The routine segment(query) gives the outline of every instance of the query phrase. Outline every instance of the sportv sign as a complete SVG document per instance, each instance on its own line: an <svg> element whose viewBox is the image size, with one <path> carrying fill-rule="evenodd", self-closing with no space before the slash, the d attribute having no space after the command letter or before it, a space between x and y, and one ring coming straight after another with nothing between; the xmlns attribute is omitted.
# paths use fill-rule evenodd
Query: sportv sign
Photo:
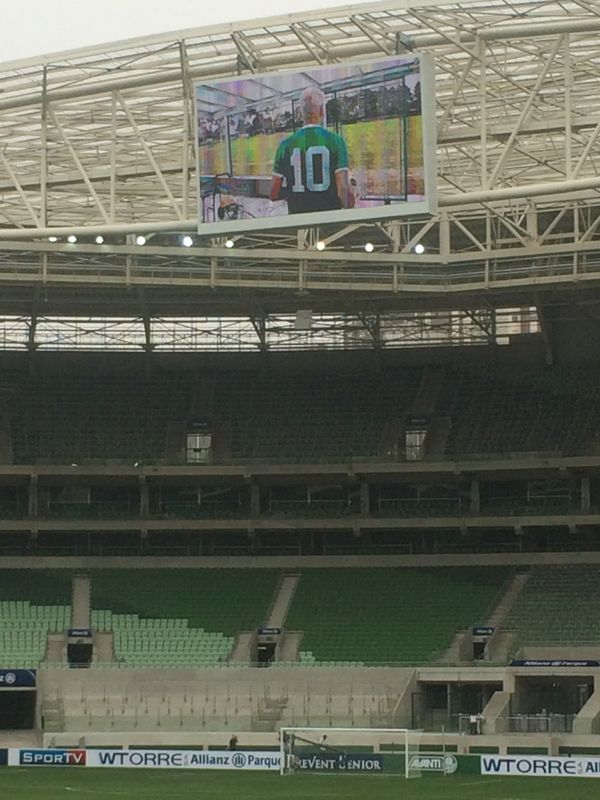
<svg viewBox="0 0 600 800"><path fill-rule="evenodd" d="M86 766L86 751L82 749L9 749L8 764L16 766Z"/></svg>
<svg viewBox="0 0 600 800"><path fill-rule="evenodd" d="M555 757L541 756L481 756L481 775L509 775L542 777L546 776L569 777L581 777L600 778L600 758L584 757L571 757L559 756Z"/></svg>

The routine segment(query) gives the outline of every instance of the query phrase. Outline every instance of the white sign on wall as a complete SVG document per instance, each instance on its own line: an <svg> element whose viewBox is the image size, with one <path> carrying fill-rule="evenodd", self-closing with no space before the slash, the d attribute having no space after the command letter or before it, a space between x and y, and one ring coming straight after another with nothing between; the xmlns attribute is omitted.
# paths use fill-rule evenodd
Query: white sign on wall
<svg viewBox="0 0 600 800"><path fill-rule="evenodd" d="M214 751L192 750L105 750L87 750L87 766L119 768L167 768L245 770L280 770L280 756L279 752L251 751Z"/></svg>
<svg viewBox="0 0 600 800"><path fill-rule="evenodd" d="M600 778L600 758L580 756L575 757L559 756L481 756L481 775L505 775L543 777L581 777Z"/></svg>
<svg viewBox="0 0 600 800"><path fill-rule="evenodd" d="M196 750L172 750L76 749L39 749L35 750L9 749L8 756L8 765L21 766L59 766L122 768L141 768L247 770L261 770L280 771L280 753L276 751L218 751Z"/></svg>

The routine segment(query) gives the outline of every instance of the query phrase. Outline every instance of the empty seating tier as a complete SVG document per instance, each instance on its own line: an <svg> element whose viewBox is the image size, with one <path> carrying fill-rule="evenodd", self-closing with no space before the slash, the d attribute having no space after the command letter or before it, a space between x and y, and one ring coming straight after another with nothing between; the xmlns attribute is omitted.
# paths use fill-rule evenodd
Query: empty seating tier
<svg viewBox="0 0 600 800"><path fill-rule="evenodd" d="M72 572L68 570L57 571L49 570L42 571L22 569L23 570L0 570L0 668L34 668L44 659L48 631L63 631L70 626L71 612L70 605Z"/></svg>
<svg viewBox="0 0 600 800"><path fill-rule="evenodd" d="M63 376L41 376L27 379L20 375L8 402L11 435L14 459L18 463L67 463L94 460L155 460L165 455L167 425L171 420L182 421L189 417L194 381L193 374L169 373L158 378L131 377L124 375L85 376L69 373L68 380Z"/></svg>
<svg viewBox="0 0 600 800"><path fill-rule="evenodd" d="M185 459L185 432L188 419L200 416L193 409L202 404L202 418L211 421L214 459L251 459L274 458L297 461L374 456L385 450L385 425L409 408L419 384L421 368L406 368L399 372L363 372L359 375L327 371L270 375L224 371L200 376L190 372L167 372L148 378L122 375L88 376L82 375L25 377L16 375L6 404L15 463L80 463L88 461L175 461ZM214 387L210 392L202 389L203 381Z"/></svg>
<svg viewBox="0 0 600 800"><path fill-rule="evenodd" d="M437 446L430 434L431 453L459 455L533 451L559 451L565 454L586 453L599 437L600 380L593 370L562 371L555 368L529 365L509 370L484 362L469 369L437 368L434 392L427 365L348 371L332 368L289 372L221 369L202 372L167 370L148 377L129 373L45 375L30 377L20 373L6 373L4 403L14 463L79 463L90 461L162 462L173 463L185 461L187 423L200 420L212 433L211 457L214 461L272 459L299 462L402 455L405 423L416 415L439 422ZM123 515L123 508L114 508L114 515Z"/></svg>
<svg viewBox="0 0 600 800"><path fill-rule="evenodd" d="M447 371L436 411L453 419L446 449L446 453L460 455L544 451L570 455L587 452L598 436L598 410L600 406L600 380L589 371L566 376L564 371L551 368L532 368L528 366L521 369L513 367L510 371L482 368L480 372Z"/></svg>
<svg viewBox="0 0 600 800"><path fill-rule="evenodd" d="M305 631L300 645L303 662L413 663L428 662L440 657L451 642L455 633L472 625L486 621L502 593L511 571L502 568L368 569L316 569L303 571L286 623L286 629Z"/></svg>
<svg viewBox="0 0 600 800"><path fill-rule="evenodd" d="M26 601L33 605L63 605L70 604L73 570L68 569L58 570L46 569L42 570L28 569L0 569L0 600L7 601Z"/></svg>
<svg viewBox="0 0 600 800"><path fill-rule="evenodd" d="M278 573L273 570L144 569L140 570L99 570L92 573L92 628L113 631L116 658L129 666L156 666L201 665L227 661L238 631L255 629L265 622L278 580Z"/></svg>
<svg viewBox="0 0 600 800"><path fill-rule="evenodd" d="M600 645L600 567L583 565L566 565L532 568L530 578L513 607L505 626L516 630L518 643L522 646L535 645Z"/></svg>

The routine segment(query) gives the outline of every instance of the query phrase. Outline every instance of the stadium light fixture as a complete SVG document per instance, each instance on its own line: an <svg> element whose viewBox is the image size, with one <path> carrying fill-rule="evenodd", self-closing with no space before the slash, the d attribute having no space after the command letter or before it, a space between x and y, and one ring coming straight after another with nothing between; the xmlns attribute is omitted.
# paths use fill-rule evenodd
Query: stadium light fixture
<svg viewBox="0 0 600 800"><path fill-rule="evenodd" d="M187 235L182 238L182 243L184 247L191 247L193 244L193 240L191 236Z"/></svg>
<svg viewBox="0 0 600 800"><path fill-rule="evenodd" d="M414 248L414 252L418 255L422 255L425 251L425 248L423 244L419 243L417 243Z"/></svg>
<svg viewBox="0 0 600 800"><path fill-rule="evenodd" d="M52 235L48 237L48 241L52 243L54 243L58 241L58 237L53 235Z"/></svg>
<svg viewBox="0 0 600 800"><path fill-rule="evenodd" d="M140 246L142 246L146 244L146 237L143 235L138 235L136 238L136 244Z"/></svg>
<svg viewBox="0 0 600 800"><path fill-rule="evenodd" d="M225 243L225 247L229 249L234 247L234 241L231 239L227 239Z"/></svg>
<svg viewBox="0 0 600 800"><path fill-rule="evenodd" d="M104 237L101 235L99 235L95 237L95 242L100 245L104 243Z"/></svg>
<svg viewBox="0 0 600 800"><path fill-rule="evenodd" d="M325 248L326 247L325 242L321 241L318 241L316 245L316 249L319 251L323 251Z"/></svg>
<svg viewBox="0 0 600 800"><path fill-rule="evenodd" d="M73 234L72 234L67 237L67 241L71 244L73 244L77 242L77 236Z"/></svg>
<svg viewBox="0 0 600 800"><path fill-rule="evenodd" d="M374 246L371 242L367 242L366 244L365 242L364 248L367 253L370 253L374 251Z"/></svg>

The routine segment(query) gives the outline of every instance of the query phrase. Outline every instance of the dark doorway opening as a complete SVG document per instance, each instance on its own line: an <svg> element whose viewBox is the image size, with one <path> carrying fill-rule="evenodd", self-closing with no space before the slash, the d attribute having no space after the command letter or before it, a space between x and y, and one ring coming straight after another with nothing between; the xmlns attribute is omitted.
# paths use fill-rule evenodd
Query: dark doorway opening
<svg viewBox="0 0 600 800"><path fill-rule="evenodd" d="M485 641L473 641L473 660L483 660L485 656L485 650L487 642Z"/></svg>
<svg viewBox="0 0 600 800"><path fill-rule="evenodd" d="M89 666L92 660L93 646L91 640L89 643L84 643L80 642L76 643L68 644L67 649L67 654L69 665L73 667L80 667L84 668Z"/></svg>
<svg viewBox="0 0 600 800"><path fill-rule="evenodd" d="M1 690L0 693L0 730L30 730L34 728L35 720L36 691Z"/></svg>
<svg viewBox="0 0 600 800"><path fill-rule="evenodd" d="M265 643L259 643L257 649L257 658L259 666L269 666L275 657L276 644L273 642L267 642Z"/></svg>

